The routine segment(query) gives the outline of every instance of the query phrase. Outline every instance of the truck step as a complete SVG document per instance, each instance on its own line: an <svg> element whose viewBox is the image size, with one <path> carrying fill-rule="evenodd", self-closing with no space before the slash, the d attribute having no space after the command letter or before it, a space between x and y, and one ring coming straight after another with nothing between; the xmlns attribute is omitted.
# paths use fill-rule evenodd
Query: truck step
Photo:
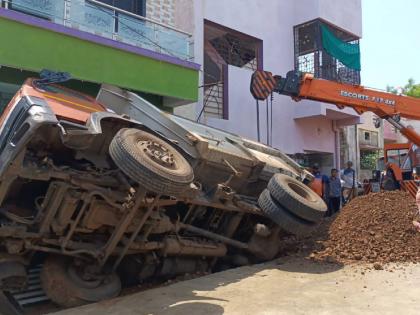
<svg viewBox="0 0 420 315"><path fill-rule="evenodd" d="M38 266L31 267L28 271L28 286L24 290L18 291L12 291L11 294L14 300L22 307L27 307L37 303L49 301L49 299L43 290L41 285L40 274L43 265L36 265Z"/></svg>

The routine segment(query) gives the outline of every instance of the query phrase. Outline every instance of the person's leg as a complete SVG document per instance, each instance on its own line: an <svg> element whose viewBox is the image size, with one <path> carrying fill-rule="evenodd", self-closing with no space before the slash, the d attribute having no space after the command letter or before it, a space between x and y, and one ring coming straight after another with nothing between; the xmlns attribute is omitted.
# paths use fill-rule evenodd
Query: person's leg
<svg viewBox="0 0 420 315"><path fill-rule="evenodd" d="M349 200L347 201L349 201L355 198L356 196L356 188L352 188L350 191L349 196Z"/></svg>
<svg viewBox="0 0 420 315"><path fill-rule="evenodd" d="M340 209L340 197L335 197L333 201L333 213L335 213L339 211Z"/></svg>
<svg viewBox="0 0 420 315"><path fill-rule="evenodd" d="M332 215L332 202L331 198L326 198L327 209L326 216L328 216L328 217Z"/></svg>
<svg viewBox="0 0 420 315"><path fill-rule="evenodd" d="M343 199L343 204L347 203L347 202L349 199L350 188L343 188L343 193L342 191Z"/></svg>

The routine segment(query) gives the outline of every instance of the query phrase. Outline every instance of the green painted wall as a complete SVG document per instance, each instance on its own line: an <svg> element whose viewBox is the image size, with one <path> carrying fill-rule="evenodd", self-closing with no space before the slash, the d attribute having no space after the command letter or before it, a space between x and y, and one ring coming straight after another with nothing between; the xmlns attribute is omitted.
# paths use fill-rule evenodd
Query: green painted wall
<svg viewBox="0 0 420 315"><path fill-rule="evenodd" d="M44 68L54 70L70 72L74 78L94 82L111 84L126 88L153 94L172 97L185 100L196 101L198 97L198 71L141 56L58 33L27 25L6 19L0 17L0 64L32 71L39 71Z"/></svg>
<svg viewBox="0 0 420 315"><path fill-rule="evenodd" d="M0 69L0 113L2 113L3 108L10 100L27 78L32 77L38 77L39 73L2 66ZM94 97L96 97L100 88L100 84L72 79L66 82L60 83L60 85L65 86L71 89L76 90ZM172 112L174 108L167 108L163 106L163 97L155 94L146 93L134 90L129 90L136 93L150 102L154 105L165 111ZM3 87L16 86L13 90L9 88L5 88Z"/></svg>

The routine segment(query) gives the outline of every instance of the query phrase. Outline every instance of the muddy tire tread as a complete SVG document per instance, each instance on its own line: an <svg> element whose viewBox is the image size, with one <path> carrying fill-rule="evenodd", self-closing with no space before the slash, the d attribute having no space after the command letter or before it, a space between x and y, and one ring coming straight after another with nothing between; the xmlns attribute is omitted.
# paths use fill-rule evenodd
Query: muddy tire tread
<svg viewBox="0 0 420 315"><path fill-rule="evenodd" d="M295 179L283 174L275 174L270 180L267 187L274 199L290 212L307 221L319 223L326 214L327 206L321 197L320 197L307 186ZM289 181L293 182L307 192L315 200L308 200L299 195L289 187L287 183Z"/></svg>
<svg viewBox="0 0 420 315"><path fill-rule="evenodd" d="M310 234L317 226L315 223L304 220L298 217L286 209L276 201L270 193L268 189L266 189L259 195L258 203L263 213L274 222L284 230L292 234L299 236L304 236Z"/></svg>

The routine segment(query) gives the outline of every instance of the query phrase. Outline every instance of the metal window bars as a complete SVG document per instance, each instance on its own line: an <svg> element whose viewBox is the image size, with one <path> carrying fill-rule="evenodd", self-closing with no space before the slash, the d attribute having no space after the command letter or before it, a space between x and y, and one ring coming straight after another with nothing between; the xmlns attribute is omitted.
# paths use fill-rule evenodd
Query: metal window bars
<svg viewBox="0 0 420 315"><path fill-rule="evenodd" d="M360 84L360 71L348 68L338 60L326 52L322 46L322 40L320 26L326 23L320 19L316 19L294 27L294 40L295 62L295 69L300 71L314 74L315 77L350 84ZM338 37L344 41L351 43L359 43L359 38L332 25L328 24L331 31Z"/></svg>
<svg viewBox="0 0 420 315"><path fill-rule="evenodd" d="M214 83L208 84L204 86L204 97L203 104L204 112L207 117L223 118L223 90L224 86L223 81L219 81Z"/></svg>

